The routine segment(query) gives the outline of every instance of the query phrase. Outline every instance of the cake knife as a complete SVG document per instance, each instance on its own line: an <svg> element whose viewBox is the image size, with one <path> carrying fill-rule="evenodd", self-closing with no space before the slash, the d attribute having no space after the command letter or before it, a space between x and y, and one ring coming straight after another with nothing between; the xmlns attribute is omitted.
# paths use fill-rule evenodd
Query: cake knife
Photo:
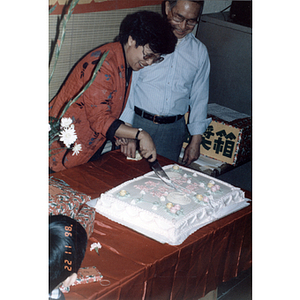
<svg viewBox="0 0 300 300"><path fill-rule="evenodd" d="M171 187L175 189L177 191L182 192L186 193L185 192L178 188L176 188L176 187L164 170L162 168L157 159L153 162L149 162L150 166L158 177L166 184ZM209 204L214 210L214 207L211 202L209 199ZM192 191L191 191L194 196L198 194ZM149 156L148 160L151 159L152 155ZM190 197L189 195L186 196Z"/></svg>
<svg viewBox="0 0 300 300"><path fill-rule="evenodd" d="M178 190L177 189L171 180L166 173L162 168L157 159L153 162L149 162L150 166L155 173L164 183L173 188L176 190ZM152 158L150 157L149 157L148 160Z"/></svg>

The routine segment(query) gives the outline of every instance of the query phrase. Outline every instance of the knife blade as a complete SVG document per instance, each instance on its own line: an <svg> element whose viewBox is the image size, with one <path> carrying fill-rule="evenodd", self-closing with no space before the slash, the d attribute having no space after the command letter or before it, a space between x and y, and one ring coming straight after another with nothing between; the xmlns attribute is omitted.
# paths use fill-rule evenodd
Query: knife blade
<svg viewBox="0 0 300 300"><path fill-rule="evenodd" d="M150 166L155 173L164 183L173 188L177 190L176 188L169 177L166 173L162 168L157 159L153 162L149 162Z"/></svg>

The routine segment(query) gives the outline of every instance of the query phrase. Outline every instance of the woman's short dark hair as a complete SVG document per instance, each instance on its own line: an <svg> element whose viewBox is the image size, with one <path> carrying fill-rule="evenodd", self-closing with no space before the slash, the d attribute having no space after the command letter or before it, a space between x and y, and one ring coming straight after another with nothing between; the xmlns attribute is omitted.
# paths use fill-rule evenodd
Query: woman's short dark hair
<svg viewBox="0 0 300 300"><path fill-rule="evenodd" d="M124 46L127 42L130 35L136 42L136 47L141 46L148 44L151 50L155 53L164 54L168 54L173 52L177 43L177 39L173 33L172 29L168 21L159 14L151 11L139 11L132 14L127 15L121 23L120 28L119 35L116 40L121 42Z"/></svg>
<svg viewBox="0 0 300 300"><path fill-rule="evenodd" d="M49 293L68 277L74 273L77 273L79 269L85 254L87 243L87 235L85 230L80 223L70 217L61 215L49 216Z"/></svg>

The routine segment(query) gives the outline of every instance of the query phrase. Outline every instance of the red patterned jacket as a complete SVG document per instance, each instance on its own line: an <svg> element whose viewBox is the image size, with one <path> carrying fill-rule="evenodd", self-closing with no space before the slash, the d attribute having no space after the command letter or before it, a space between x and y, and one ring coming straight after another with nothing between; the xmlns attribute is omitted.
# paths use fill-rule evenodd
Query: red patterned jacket
<svg viewBox="0 0 300 300"><path fill-rule="evenodd" d="M71 105L64 116L72 118L77 136L76 143L82 145L82 150L78 155L74 154L72 150L57 150L51 151L51 155L49 159L49 167L56 172L82 164L87 162L104 142L114 134L119 124L118 120L126 104L129 92L129 87L126 96L125 61L122 46L119 42L103 45L93 50L83 57L74 67L56 96L49 104L49 116L58 117L60 113L68 101L76 96L90 79L101 55L105 52L110 51L101 67L93 83L74 104ZM50 149L62 148L62 142L57 141L53 142Z"/></svg>

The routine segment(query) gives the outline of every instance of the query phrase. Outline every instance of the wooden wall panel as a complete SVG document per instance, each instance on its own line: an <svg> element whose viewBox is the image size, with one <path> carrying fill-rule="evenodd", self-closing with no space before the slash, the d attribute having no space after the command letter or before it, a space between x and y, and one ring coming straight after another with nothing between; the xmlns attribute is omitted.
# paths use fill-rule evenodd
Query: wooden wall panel
<svg viewBox="0 0 300 300"><path fill-rule="evenodd" d="M80 0L74 10L73 14L92 12L106 11L113 10L133 8L152 5L160 5L163 0ZM61 14L64 6L69 0L49 0L49 6L57 6L55 10L51 15L57 15Z"/></svg>

